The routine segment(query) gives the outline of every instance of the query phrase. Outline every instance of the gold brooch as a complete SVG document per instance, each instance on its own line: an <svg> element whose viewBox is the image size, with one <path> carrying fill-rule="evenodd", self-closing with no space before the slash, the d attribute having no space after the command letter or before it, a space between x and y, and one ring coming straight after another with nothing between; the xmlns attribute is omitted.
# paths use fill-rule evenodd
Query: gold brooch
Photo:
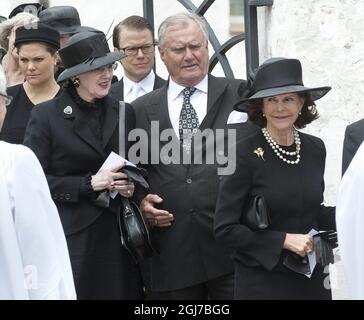
<svg viewBox="0 0 364 320"><path fill-rule="evenodd" d="M262 158L265 162L264 156L263 158L264 154L264 150L260 147L256 149L255 148L254 153L259 157L257 158Z"/></svg>

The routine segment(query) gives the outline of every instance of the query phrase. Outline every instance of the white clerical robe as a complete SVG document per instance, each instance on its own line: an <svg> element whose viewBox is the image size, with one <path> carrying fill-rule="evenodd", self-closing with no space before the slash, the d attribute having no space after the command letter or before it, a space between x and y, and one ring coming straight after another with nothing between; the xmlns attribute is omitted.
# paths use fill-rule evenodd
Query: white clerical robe
<svg viewBox="0 0 364 320"><path fill-rule="evenodd" d="M364 144L362 144L358 150L349 167L346 171L339 188L336 211L336 219L340 252L343 264L345 276L347 280L350 297L353 299L364 299Z"/></svg>
<svg viewBox="0 0 364 320"><path fill-rule="evenodd" d="M76 296L67 245L57 209L52 200L47 182L40 164L31 150L21 145L13 145L0 141L0 299L75 299Z"/></svg>

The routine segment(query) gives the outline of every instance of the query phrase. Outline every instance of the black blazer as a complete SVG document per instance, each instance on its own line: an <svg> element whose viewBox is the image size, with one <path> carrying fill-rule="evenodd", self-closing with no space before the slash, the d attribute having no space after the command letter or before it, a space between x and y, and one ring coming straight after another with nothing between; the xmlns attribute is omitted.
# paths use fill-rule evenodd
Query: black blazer
<svg viewBox="0 0 364 320"><path fill-rule="evenodd" d="M112 150L118 154L118 106L118 102L105 96L105 110L102 147L100 146L83 117L82 112L72 98L68 91L64 90L60 97L34 107L25 135L24 144L32 149L37 156L45 172L53 199L57 205L66 235L75 233L87 227L100 216L105 209L98 207L88 198L80 196L80 187L81 179L90 173L95 175ZM135 115L130 105L126 105L126 134L135 126ZM69 106L72 108L72 114L67 114L63 111Z"/></svg>
<svg viewBox="0 0 364 320"><path fill-rule="evenodd" d="M150 186L149 193L157 194L165 200L159 207L167 210L175 216L171 227L163 228L154 227L152 231L152 236L159 250L159 254L152 257L151 266L151 285L153 291L164 291L181 289L219 277L233 272L233 266L230 256L231 252L215 241L213 231L213 223L218 180L216 157L215 163L211 164L168 164L149 164L143 164L149 173L148 178ZM227 121L233 105L238 100L237 91L238 87L242 81L209 76L208 83L208 93L207 114L200 126L200 130L209 129L223 129L226 138ZM159 133L165 129L173 130L168 111L167 92L168 82L163 87L141 97L135 100L132 104L136 113L136 127L144 129L151 138L151 121L158 121ZM159 151L166 146L167 141L160 141L152 146L146 138L141 140L143 150L148 150L149 159L151 154ZM257 129L251 123L241 123L231 127L237 129L241 135L246 136ZM177 151L180 146L177 140Z"/></svg>
<svg viewBox="0 0 364 320"><path fill-rule="evenodd" d="M342 165L342 175L344 174L351 162L361 144L364 140L364 119L363 119L351 124L346 128L344 142L343 146Z"/></svg>
<svg viewBox="0 0 364 320"><path fill-rule="evenodd" d="M110 96L116 100L120 100L123 101L124 99L124 94L123 81L123 77L121 80L117 82L112 84L109 94L110 94ZM155 78L153 90L157 89L163 86L166 82L166 81L157 75L155 75Z"/></svg>
<svg viewBox="0 0 364 320"><path fill-rule="evenodd" d="M296 165L288 165L278 158L266 141L263 135L261 132L237 143L237 161L236 172L232 175L223 177L220 184L215 215L215 228L216 236L219 242L235 250L235 259L246 266L253 267L259 266L269 271L277 267L287 253L283 248L286 233L308 233L313 227L317 230L327 230L336 229L334 207L323 207L324 175L326 152L324 144L319 138L300 132L301 144L301 161ZM271 224L267 230L254 232L239 222L243 213L245 205L250 197L255 195L263 195L266 199L271 218ZM258 148L262 148L264 152L263 159L253 152Z"/></svg>

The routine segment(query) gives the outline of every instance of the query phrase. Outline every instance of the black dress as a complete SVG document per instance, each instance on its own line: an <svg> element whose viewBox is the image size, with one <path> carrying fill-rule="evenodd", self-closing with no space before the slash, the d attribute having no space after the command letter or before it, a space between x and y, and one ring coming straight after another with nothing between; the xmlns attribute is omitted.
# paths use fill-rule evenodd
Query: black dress
<svg viewBox="0 0 364 320"><path fill-rule="evenodd" d="M334 207L323 207L324 175L326 153L324 143L320 139L303 133L299 133L301 140L301 161L296 165L287 164L277 157L265 140L264 135L260 133L237 143L236 172L232 175L223 177L220 184L215 217L215 231L217 239L229 247L235 249L234 259L235 263L235 299L331 299L331 290L327 289L328 279L328 270L316 266L311 278L292 271L285 267L282 262L289 252L282 247L287 233L297 233L306 234L313 228L317 230L336 229ZM239 222L245 205L250 196L263 195L266 199L271 218L271 224L267 230L254 232ZM263 157L259 157L254 151L261 147L264 152ZM288 147L286 151L295 151L295 145Z"/></svg>
<svg viewBox="0 0 364 320"><path fill-rule="evenodd" d="M118 153L118 103L108 96L94 103L87 103L80 98L73 87L65 87L61 95L57 98L37 106L33 109L24 140L24 144L32 149L37 156L46 174L52 196L57 206L66 236L78 299L143 299L143 293L140 272L127 251L122 247L115 214L120 208L120 196L110 200L108 205L97 203L96 199L98 194L91 189L91 175L96 174L112 150ZM135 125L135 117L131 106L127 104L125 117L126 136Z"/></svg>
<svg viewBox="0 0 364 320"><path fill-rule="evenodd" d="M7 91L8 95L13 97L11 104L7 108L7 113L4 122L3 127L0 134L0 139L9 143L22 144L23 142L25 132L30 116L32 110L34 105L29 99L24 89L23 84L19 84L8 88ZM55 97L59 96L61 89L60 89Z"/></svg>

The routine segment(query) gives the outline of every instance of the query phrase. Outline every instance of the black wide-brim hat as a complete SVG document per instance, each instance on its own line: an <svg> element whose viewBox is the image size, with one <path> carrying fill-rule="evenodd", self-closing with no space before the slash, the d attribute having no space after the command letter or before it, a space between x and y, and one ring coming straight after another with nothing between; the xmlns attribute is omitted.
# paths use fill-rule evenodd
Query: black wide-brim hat
<svg viewBox="0 0 364 320"><path fill-rule="evenodd" d="M309 93L313 101L317 100L323 97L327 92L331 90L331 87L327 86L310 88L303 85L302 76L302 69L300 61L296 59L277 58L267 59L258 69L251 86L245 95L246 97L235 104L233 108L238 111L247 112L250 104L264 98L283 94L294 93Z"/></svg>
<svg viewBox="0 0 364 320"><path fill-rule="evenodd" d="M80 18L77 9L71 6L53 6L42 11L39 15L39 20L42 22L47 24L58 31L61 35L68 34L75 34L81 32L99 32L99 30L91 27L85 26L81 26Z"/></svg>
<svg viewBox="0 0 364 320"><path fill-rule="evenodd" d="M34 22L17 28L15 32L15 40L14 45L16 46L24 43L35 42L40 42L47 43L51 45L58 50L60 47L60 36L58 32L54 29L45 24L38 22Z"/></svg>
<svg viewBox="0 0 364 320"><path fill-rule="evenodd" d="M65 69L59 76L57 80L59 82L63 81L87 72L92 71L125 58L125 54L121 52L110 52L105 35L100 31L99 33L89 32L83 32L75 34L67 41L65 46L61 49L59 51L60 56Z"/></svg>
<svg viewBox="0 0 364 320"><path fill-rule="evenodd" d="M42 10L44 10L46 7L39 3L23 3L25 4L21 4L14 8L9 15L9 19L15 16L19 13L23 12L27 12L32 14L36 16L38 16Z"/></svg>

